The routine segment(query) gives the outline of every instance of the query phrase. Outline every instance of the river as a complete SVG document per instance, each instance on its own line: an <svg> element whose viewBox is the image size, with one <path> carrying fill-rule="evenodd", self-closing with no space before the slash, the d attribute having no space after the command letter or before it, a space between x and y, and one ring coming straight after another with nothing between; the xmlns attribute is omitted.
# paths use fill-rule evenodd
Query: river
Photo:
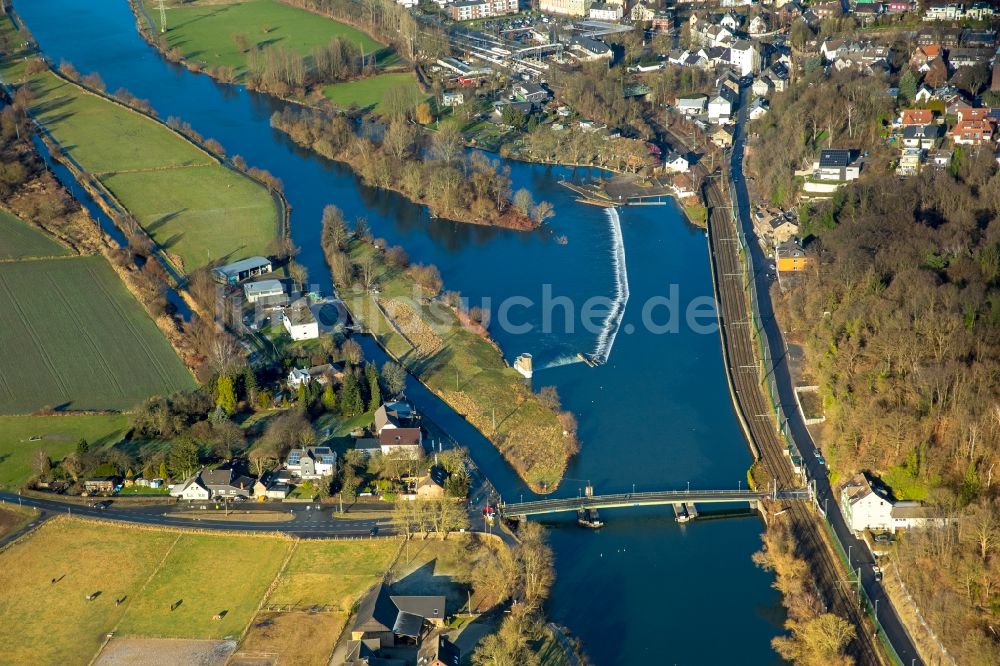
<svg viewBox="0 0 1000 666"><path fill-rule="evenodd" d="M269 115L283 103L195 74L164 60L140 38L126 0L21 0L15 8L53 62L70 61L81 73L99 72L110 91L122 87L151 102L162 118L178 116L250 163L281 177L292 209L291 232L312 281L328 293L331 281L319 247L319 218L325 204L337 204L349 220L365 215L375 235L405 247L413 260L438 265L448 289L458 290L475 305L488 299L495 312L506 297L524 296L536 305L511 308L511 323L532 325L527 333L491 328L510 361L523 351L535 355L535 388L553 384L578 419L582 451L571 463L558 494L576 495L588 480L598 493L677 488L734 488L745 481L750 457L733 411L725 380L717 331L697 332L682 320L676 331L653 331L643 324L644 304L676 292L680 306L712 294L705 235L687 224L674 206L622 208L619 222L603 210L580 205L557 181L574 173L566 168L509 163L514 184L553 204L556 214L540 231L516 232L431 220L424 210L393 194L362 187L350 171L297 148L269 126ZM770 575L751 564L763 525L756 516L699 521L680 527L669 508L607 511L605 528L592 532L576 526L574 519L550 522L558 574L547 615L580 637L595 664L763 664L779 662L769 645L784 616ZM531 494L481 436L429 393L411 382L408 392L422 411L470 448L478 464L508 500ZM579 310L593 296L606 300L590 328L582 326ZM572 360L579 351L607 353L608 363L594 369ZM556 302L552 327L542 327L545 295ZM560 299L568 299L578 312L567 328ZM655 310L655 322L665 323L667 307ZM369 341L364 345L369 358L382 358Z"/></svg>

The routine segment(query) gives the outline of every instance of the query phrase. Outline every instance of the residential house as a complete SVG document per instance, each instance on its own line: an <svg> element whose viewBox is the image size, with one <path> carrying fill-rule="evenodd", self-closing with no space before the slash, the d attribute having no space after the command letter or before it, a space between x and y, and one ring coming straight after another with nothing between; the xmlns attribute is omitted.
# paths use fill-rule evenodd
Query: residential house
<svg viewBox="0 0 1000 666"><path fill-rule="evenodd" d="M740 76L747 76L759 72L761 64L761 54L756 44L748 40L736 40L729 48L730 52L730 63L736 70Z"/></svg>
<svg viewBox="0 0 1000 666"><path fill-rule="evenodd" d="M386 583L379 583L362 598L351 631L351 641L365 641L369 647L377 650L403 645L418 645L429 628L443 626L446 616L446 598L442 596L430 596L390 595Z"/></svg>
<svg viewBox="0 0 1000 666"><path fill-rule="evenodd" d="M919 170L920 165L922 161L923 150L916 147L906 147L902 149L896 171L898 175L905 176L916 174Z"/></svg>
<svg viewBox="0 0 1000 666"><path fill-rule="evenodd" d="M282 323L292 339L296 341L314 339L319 338L319 324L304 298L300 299L284 310L282 314Z"/></svg>
<svg viewBox="0 0 1000 666"><path fill-rule="evenodd" d="M951 151L947 149L940 149L935 151L930 151L926 156L926 162L931 165L937 168L946 168L950 165L951 159Z"/></svg>
<svg viewBox="0 0 1000 666"><path fill-rule="evenodd" d="M461 650L443 634L439 634L436 640L427 640L419 647L417 662L420 666L461 666Z"/></svg>
<svg viewBox="0 0 1000 666"><path fill-rule="evenodd" d="M412 494L415 499L439 499L445 497L445 483L448 475L442 467L431 467L425 475L415 481Z"/></svg>
<svg viewBox="0 0 1000 666"><path fill-rule="evenodd" d="M957 123L952 131L952 139L955 144L964 145L980 145L992 142L992 123L986 120L962 120Z"/></svg>
<svg viewBox="0 0 1000 666"><path fill-rule="evenodd" d="M182 482L171 486L170 495L183 500L194 501L208 501L211 497L211 493L200 478L200 474L196 474Z"/></svg>
<svg viewBox="0 0 1000 666"><path fill-rule="evenodd" d="M650 22L655 20L657 13L649 6L641 1L634 4L628 14L630 19L634 22ZM672 17L668 17L671 24L672 24ZM623 12L625 6L622 2ZM654 30L656 29L654 25Z"/></svg>
<svg viewBox="0 0 1000 666"><path fill-rule="evenodd" d="M213 275L217 281L230 285L235 285L249 278L271 272L272 268L271 261L265 257L255 256L214 268Z"/></svg>
<svg viewBox="0 0 1000 666"><path fill-rule="evenodd" d="M290 477L283 476L283 470L266 472L254 483L253 490L253 496L260 498L283 500L290 494L293 488Z"/></svg>
<svg viewBox="0 0 1000 666"><path fill-rule="evenodd" d="M462 105L465 101L465 96L463 92L459 91L447 91L442 93L442 105L446 107L454 107Z"/></svg>
<svg viewBox="0 0 1000 666"><path fill-rule="evenodd" d="M88 495L101 494L109 494L113 493L116 487L121 483L121 478L114 476L103 476L101 477L94 477L88 478L83 481L84 490Z"/></svg>
<svg viewBox="0 0 1000 666"><path fill-rule="evenodd" d="M992 30L976 30L969 28L964 28L962 33L960 42L963 47L974 48L991 48L996 46L997 38L996 32Z"/></svg>
<svg viewBox="0 0 1000 666"><path fill-rule="evenodd" d="M948 51L947 59L950 66L954 69L958 69L964 67L973 67L977 65L989 65L995 53L994 48L984 47L974 47L970 48L953 48Z"/></svg>
<svg viewBox="0 0 1000 666"><path fill-rule="evenodd" d="M964 104L956 109L955 114L959 122L974 120L988 120L991 116L991 109L983 107L972 107Z"/></svg>
<svg viewBox="0 0 1000 666"><path fill-rule="evenodd" d="M524 102L539 103L546 101L550 96L549 91L543 86L539 84L531 82L519 82L512 86L513 94L516 100Z"/></svg>
<svg viewBox="0 0 1000 666"><path fill-rule="evenodd" d="M842 50L846 48L846 42L841 39L834 39L829 37L820 45L820 54L823 58L825 62L832 62L836 60Z"/></svg>
<svg viewBox="0 0 1000 666"><path fill-rule="evenodd" d="M869 25L873 23L884 13L885 9L882 3L873 2L871 3L859 3L854 6L852 13L862 25Z"/></svg>
<svg viewBox="0 0 1000 666"><path fill-rule="evenodd" d="M239 472L232 463L226 463L217 468L208 470L204 469L199 473L201 484L209 491L211 499L229 499L237 497L249 497L253 489L254 481L250 477Z"/></svg>
<svg viewBox="0 0 1000 666"><path fill-rule="evenodd" d="M418 458L423 454L422 441L422 430L418 427L404 427L400 428L385 428L379 434L380 447L384 456L395 451L401 451L413 458Z"/></svg>
<svg viewBox="0 0 1000 666"><path fill-rule="evenodd" d="M680 200L688 199L695 196L697 191L690 174L683 174L679 173L672 176L671 183L671 187L676 197Z"/></svg>
<svg viewBox="0 0 1000 666"><path fill-rule="evenodd" d="M259 303L273 304L278 303L283 303L285 300L285 290L280 280L270 279L258 281L245 283L243 287L244 296L248 303L254 304Z"/></svg>
<svg viewBox="0 0 1000 666"><path fill-rule="evenodd" d="M623 17L624 11L623 7L619 4L593 3L589 9L589 18L596 20L611 21L618 21Z"/></svg>
<svg viewBox="0 0 1000 666"><path fill-rule="evenodd" d="M449 6L449 13L453 21L461 21L500 16L518 12L518 0L466 0Z"/></svg>
<svg viewBox="0 0 1000 666"><path fill-rule="evenodd" d="M651 20L651 30L655 33L668 33L674 30L676 23L675 16L671 13L663 12L659 12L654 14ZM630 16L634 22L637 20L636 16L640 7L646 8L641 1L634 6Z"/></svg>
<svg viewBox="0 0 1000 666"><path fill-rule="evenodd" d="M923 46L934 44L938 44L946 48L956 47L960 44L962 28L926 28L918 31L915 37L916 44Z"/></svg>
<svg viewBox="0 0 1000 666"><path fill-rule="evenodd" d="M934 119L934 112L929 109L904 109L899 117L898 124L903 127L914 126L925 126L931 124Z"/></svg>
<svg viewBox="0 0 1000 666"><path fill-rule="evenodd" d="M605 43L590 37L582 36L576 36L571 39L570 45L570 49L580 61L587 61L610 60L613 54L611 48Z"/></svg>
<svg viewBox="0 0 1000 666"><path fill-rule="evenodd" d="M901 530L927 526L933 523L939 524L944 521L930 508L915 501L896 501L885 488L863 473L857 475L844 485L840 493L840 507L848 526L857 534L867 530L895 532Z"/></svg>
<svg viewBox="0 0 1000 666"><path fill-rule="evenodd" d="M300 385L307 385L314 381L323 386L342 380L344 375L342 367L327 363L302 369L293 367L289 373L287 379L287 384L292 391L297 390Z"/></svg>
<svg viewBox="0 0 1000 666"><path fill-rule="evenodd" d="M922 84L917 91L914 102L927 104L933 97L933 91L927 84Z"/></svg>
<svg viewBox="0 0 1000 666"><path fill-rule="evenodd" d="M888 11L892 13L902 13L912 11L914 4L914 0L890 0L886 6Z"/></svg>
<svg viewBox="0 0 1000 666"><path fill-rule="evenodd" d="M963 19L965 15L965 10L962 3L950 2L939 3L927 4L923 18L924 21L955 21Z"/></svg>
<svg viewBox="0 0 1000 666"><path fill-rule="evenodd" d="M726 149L732 147L734 135L732 130L723 126L721 126L711 134L711 140L713 144L721 148Z"/></svg>
<svg viewBox="0 0 1000 666"><path fill-rule="evenodd" d="M775 245L780 245L792 240L798 236L799 230L798 224L784 215L777 215L771 217L768 223L768 229L769 235Z"/></svg>
<svg viewBox="0 0 1000 666"><path fill-rule="evenodd" d="M942 56L942 50L939 44L929 44L927 45L918 45L911 55L909 62L911 68L920 71L925 71L924 67L930 63L934 59Z"/></svg>
<svg viewBox="0 0 1000 666"><path fill-rule="evenodd" d="M770 28L767 16L763 14L760 14L752 18L747 29L748 34L753 37L758 37L770 31Z"/></svg>
<svg viewBox="0 0 1000 666"><path fill-rule="evenodd" d="M675 152L670 152L664 160L664 166L667 171L673 173L683 173L688 171L690 167L689 161L686 156Z"/></svg>
<svg viewBox="0 0 1000 666"><path fill-rule="evenodd" d="M706 111L708 99L706 95L699 94L697 95L691 95L677 98L676 103L676 107L679 112L684 115L700 115Z"/></svg>
<svg viewBox="0 0 1000 666"><path fill-rule="evenodd" d="M965 17L970 20L987 20L992 18L995 14L995 10L991 2L976 2L966 9Z"/></svg>
<svg viewBox="0 0 1000 666"><path fill-rule="evenodd" d="M778 244L775 249L776 265L776 270L780 273L793 273L803 271L813 265L813 259L805 253L802 247L795 240L789 240Z"/></svg>
<svg viewBox="0 0 1000 666"><path fill-rule="evenodd" d="M903 131L903 145L907 148L915 148L923 150L933 149L940 135L941 126L934 124L928 125L910 125L905 127Z"/></svg>
<svg viewBox="0 0 1000 666"><path fill-rule="evenodd" d="M411 427L416 424L417 415L411 404L401 400L391 402L382 404L376 411L374 417L374 425L376 434L381 434L382 431L388 428L396 428Z"/></svg>
<svg viewBox="0 0 1000 666"><path fill-rule="evenodd" d="M764 98L758 97L753 101L748 110L748 117L752 120L756 120L766 115L769 109L768 103Z"/></svg>
<svg viewBox="0 0 1000 666"><path fill-rule="evenodd" d="M354 438L354 449L368 458L377 453L381 454L381 444L379 438L373 437Z"/></svg>
<svg viewBox="0 0 1000 666"><path fill-rule="evenodd" d="M754 95L758 97L767 97L774 89L774 82L768 75L763 74L754 80L751 89Z"/></svg>
<svg viewBox="0 0 1000 666"><path fill-rule="evenodd" d="M860 167L854 158L851 150L835 149L823 149L820 154L819 159L813 164L813 178L817 180L830 181L850 181L859 178Z"/></svg>
<svg viewBox="0 0 1000 666"><path fill-rule="evenodd" d="M286 469L303 479L316 479L331 476L336 472L336 454L329 446L309 446L307 447L297 447L290 450L286 459Z"/></svg>
<svg viewBox="0 0 1000 666"><path fill-rule="evenodd" d="M593 0L540 0L539 8L542 13L549 14L557 14L571 16L587 16L587 11Z"/></svg>
<svg viewBox="0 0 1000 666"><path fill-rule="evenodd" d="M810 8L817 18L821 20L829 18L835 18L841 16L843 12L843 8L839 0L832 0L834 1L813 4Z"/></svg>
<svg viewBox="0 0 1000 666"><path fill-rule="evenodd" d="M846 523L854 532L859 533L867 529L878 530L892 530L892 520L891 513L893 502L886 491L880 487L873 487L866 474L858 474L842 487L840 494L840 507Z"/></svg>
<svg viewBox="0 0 1000 666"><path fill-rule="evenodd" d="M708 116L710 121L725 124L729 122L738 100L738 94L733 92L729 87L721 86L713 97L710 98L708 105Z"/></svg>

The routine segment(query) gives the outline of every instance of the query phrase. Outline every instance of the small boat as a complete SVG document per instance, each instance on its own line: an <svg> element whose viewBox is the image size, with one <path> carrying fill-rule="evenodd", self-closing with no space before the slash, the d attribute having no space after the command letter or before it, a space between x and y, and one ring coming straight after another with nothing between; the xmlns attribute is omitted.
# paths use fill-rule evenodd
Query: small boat
<svg viewBox="0 0 1000 666"><path fill-rule="evenodd" d="M592 355L583 353L578 353L576 358L578 358L587 365L592 368L597 366L599 364Z"/></svg>
<svg viewBox="0 0 1000 666"><path fill-rule="evenodd" d="M579 525L595 529L603 527L604 523L600 520L597 509L578 509L577 513Z"/></svg>

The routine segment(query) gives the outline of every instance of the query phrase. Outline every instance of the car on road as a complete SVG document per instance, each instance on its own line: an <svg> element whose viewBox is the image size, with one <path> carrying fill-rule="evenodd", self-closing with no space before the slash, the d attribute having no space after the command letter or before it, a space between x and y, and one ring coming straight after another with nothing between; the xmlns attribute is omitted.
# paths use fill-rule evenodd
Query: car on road
<svg viewBox="0 0 1000 666"><path fill-rule="evenodd" d="M881 581L883 577L883 573L881 569L878 565L872 565L872 569L875 581Z"/></svg>
<svg viewBox="0 0 1000 666"><path fill-rule="evenodd" d="M376 536L378 532L378 526L373 526L370 530L369 532L370 536Z"/></svg>
<svg viewBox="0 0 1000 666"><path fill-rule="evenodd" d="M893 539L892 535L885 532L873 534L873 538L876 543L892 543Z"/></svg>
<svg viewBox="0 0 1000 666"><path fill-rule="evenodd" d="M91 506L100 510L105 510L112 504L112 500L105 500L92 503Z"/></svg>
<svg viewBox="0 0 1000 666"><path fill-rule="evenodd" d="M814 451L814 455L816 459L820 465L825 465L825 459L818 449Z"/></svg>

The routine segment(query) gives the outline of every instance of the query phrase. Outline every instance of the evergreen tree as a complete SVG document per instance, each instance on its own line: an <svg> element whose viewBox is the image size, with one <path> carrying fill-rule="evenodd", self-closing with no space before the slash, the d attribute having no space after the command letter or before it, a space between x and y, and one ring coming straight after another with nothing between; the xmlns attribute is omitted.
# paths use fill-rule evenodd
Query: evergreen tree
<svg viewBox="0 0 1000 666"><path fill-rule="evenodd" d="M343 382L340 404L342 414L349 417L361 414L364 410L362 398L358 383L356 377L352 374L347 374Z"/></svg>
<svg viewBox="0 0 1000 666"><path fill-rule="evenodd" d="M235 411L236 405L236 395L233 380L229 376L223 375L217 379L215 390L216 406L227 414L231 414Z"/></svg>
<svg viewBox="0 0 1000 666"><path fill-rule="evenodd" d="M913 102L915 98L917 90L917 85L918 81L916 75L910 70L906 70L901 76L899 80L898 95L901 101L908 104Z"/></svg>
<svg viewBox="0 0 1000 666"><path fill-rule="evenodd" d="M193 474L199 467L199 447L195 441L187 437L181 437L172 441L168 456L168 463L171 476L175 479L183 479Z"/></svg>
<svg viewBox="0 0 1000 666"><path fill-rule="evenodd" d="M308 391L307 385L304 383L300 383L297 390L297 402L300 407L304 407L307 405L309 396Z"/></svg>
<svg viewBox="0 0 1000 666"><path fill-rule="evenodd" d="M329 412L333 412L336 407L337 402L336 398L336 394L331 384L328 384L324 390L321 398L324 409Z"/></svg>
<svg viewBox="0 0 1000 666"><path fill-rule="evenodd" d="M368 410L373 411L381 405L382 401L378 372L374 362L369 362L366 366L365 373L368 384L369 393Z"/></svg>
<svg viewBox="0 0 1000 666"><path fill-rule="evenodd" d="M249 366L244 366L242 373L242 378L243 392L248 404L253 405L257 403L258 385L255 373Z"/></svg>
<svg viewBox="0 0 1000 666"><path fill-rule="evenodd" d="M166 480L166 479L170 478L168 472L167 466L165 462L161 462L159 466L159 478Z"/></svg>
<svg viewBox="0 0 1000 666"><path fill-rule="evenodd" d="M85 438L80 438L77 443L76 448L76 453L80 456L87 454L89 450L89 444Z"/></svg>

